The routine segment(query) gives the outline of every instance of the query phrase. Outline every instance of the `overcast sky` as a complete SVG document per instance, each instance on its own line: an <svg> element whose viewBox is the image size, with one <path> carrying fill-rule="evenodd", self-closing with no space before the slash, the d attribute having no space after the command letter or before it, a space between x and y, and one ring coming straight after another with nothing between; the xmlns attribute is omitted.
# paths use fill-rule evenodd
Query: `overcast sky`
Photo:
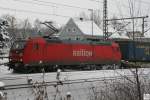
<svg viewBox="0 0 150 100"><path fill-rule="evenodd" d="M0 0L0 15L5 14L9 14L14 16L20 19L28 18L31 22L32 21L37 18L38 18L43 21L46 20L53 20L61 24L65 24L67 20L71 17L75 17L79 16L81 12L85 12L87 15L91 13L88 9L100 10L99 11L99 12L102 18L103 10L103 0ZM129 2L133 0L108 0L108 17L111 18L113 17L111 16L116 16L120 18L123 17L130 17L130 15L129 10L130 12L129 6ZM141 16L150 15L150 1L148 0L134 0L134 7L135 11L134 17L135 16ZM68 7L70 6L76 6L74 7ZM56 15L61 15L59 16L54 16Z"/></svg>
<svg viewBox="0 0 150 100"><path fill-rule="evenodd" d="M99 5L100 4L99 2L95 2L88 0L37 0L39 1L33 0L0 0L0 14L8 14L8 13L15 16L19 18L29 18L31 20L37 18L39 18L41 20L52 20L52 19L57 21L58 22L64 22L69 19L69 16L72 17L78 16L81 12L85 12L89 14L91 12L87 10L90 9L100 9L98 8L103 6L101 5L103 4ZM80 8L71 7L65 6L64 5L66 5L80 7ZM56 15L62 15L60 16L54 16ZM81 9L83 8L88 8L86 9ZM33 12L37 12L36 13L32 13L33 10ZM6 9L6 8L10 8L11 9ZM21 11L21 10L25 10L26 11ZM30 11L31 11L31 12L27 12ZM63 5L61 5L62 3Z"/></svg>

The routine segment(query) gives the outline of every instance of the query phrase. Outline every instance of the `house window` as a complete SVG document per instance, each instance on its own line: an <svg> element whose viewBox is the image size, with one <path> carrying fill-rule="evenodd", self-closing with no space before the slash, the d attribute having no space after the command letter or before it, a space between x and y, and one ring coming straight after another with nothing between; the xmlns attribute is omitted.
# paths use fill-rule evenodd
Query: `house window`
<svg viewBox="0 0 150 100"><path fill-rule="evenodd" d="M71 32L71 29L69 28L68 27L67 32Z"/></svg>
<svg viewBox="0 0 150 100"><path fill-rule="evenodd" d="M39 44L37 43L36 42L33 46L34 50L38 50L39 48Z"/></svg>
<svg viewBox="0 0 150 100"><path fill-rule="evenodd" d="M78 37L76 37L76 40L80 40L80 38Z"/></svg>
<svg viewBox="0 0 150 100"><path fill-rule="evenodd" d="M76 32L76 29L74 28L73 27L72 32Z"/></svg>

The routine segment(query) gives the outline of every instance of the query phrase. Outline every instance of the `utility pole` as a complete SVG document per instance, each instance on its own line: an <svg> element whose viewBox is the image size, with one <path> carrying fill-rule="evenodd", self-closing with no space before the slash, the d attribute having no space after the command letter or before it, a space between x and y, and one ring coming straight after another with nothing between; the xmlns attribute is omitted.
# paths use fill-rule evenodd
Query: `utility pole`
<svg viewBox="0 0 150 100"><path fill-rule="evenodd" d="M146 16L142 18L142 36L144 36L145 30L144 26L145 28L145 21L146 23L145 19L149 17L147 16Z"/></svg>
<svg viewBox="0 0 150 100"><path fill-rule="evenodd" d="M93 28L94 16L93 17L94 13L92 8L92 38L93 36Z"/></svg>
<svg viewBox="0 0 150 100"><path fill-rule="evenodd" d="M143 17L142 22L142 34L141 34L143 37L144 33L144 25L145 21Z"/></svg>
<svg viewBox="0 0 150 100"><path fill-rule="evenodd" d="M89 9L87 10L91 11L91 20L92 32L91 30L92 34L92 38L93 36L93 28L94 16L94 10L93 9Z"/></svg>
<svg viewBox="0 0 150 100"><path fill-rule="evenodd" d="M107 18L108 20L107 11L107 0L104 0L103 9L103 35L106 41L108 38L108 22Z"/></svg>
<svg viewBox="0 0 150 100"><path fill-rule="evenodd" d="M134 25L135 25L134 18L132 19L132 24L133 26L132 27L133 28L133 32L132 35L133 37L132 38L133 38L133 43L135 39L135 31L134 31L135 28L134 27L135 27ZM135 50L134 50L134 58L135 58ZM134 48L135 49L135 48Z"/></svg>

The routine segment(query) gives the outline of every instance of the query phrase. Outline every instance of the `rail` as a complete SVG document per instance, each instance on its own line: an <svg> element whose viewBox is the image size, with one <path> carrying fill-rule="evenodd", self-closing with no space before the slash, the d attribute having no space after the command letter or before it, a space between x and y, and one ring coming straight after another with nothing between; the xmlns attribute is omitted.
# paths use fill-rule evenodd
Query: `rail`
<svg viewBox="0 0 150 100"><path fill-rule="evenodd" d="M61 83L57 81L45 82L38 82L37 84L40 86L53 86L60 85L75 84L86 83L93 82L106 81L110 81L118 79L124 79L124 77L122 76L118 76L114 77L107 77L95 78L81 79L73 80L69 80L61 81ZM2 88L2 89L0 87L0 90L9 90L17 89L30 88L35 87L32 85L37 83L36 82L34 83L21 84L11 85L7 85ZM135 77L133 76L135 75L126 75L126 77L131 78ZM139 76L145 77L149 77L148 76L147 74L143 74Z"/></svg>

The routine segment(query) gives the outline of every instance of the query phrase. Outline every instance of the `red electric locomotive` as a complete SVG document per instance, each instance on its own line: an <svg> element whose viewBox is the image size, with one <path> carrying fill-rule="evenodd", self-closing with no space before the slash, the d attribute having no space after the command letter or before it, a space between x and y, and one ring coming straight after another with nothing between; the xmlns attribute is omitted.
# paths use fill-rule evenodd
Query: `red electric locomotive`
<svg viewBox="0 0 150 100"><path fill-rule="evenodd" d="M47 71L54 71L57 66L61 68L66 68L64 67L71 68L92 68L93 66L97 66L96 68L100 69L101 65L110 64L108 65L115 64L119 64L121 60L121 55L119 47L117 43L106 41L94 41L96 42L90 41L68 40L61 40L56 38L52 38L36 37L37 38L32 38L26 41L20 40L22 41L16 41L13 45L10 51L9 64L9 68L10 68L16 71L23 72L35 72L40 71L42 67L43 68Z"/></svg>

